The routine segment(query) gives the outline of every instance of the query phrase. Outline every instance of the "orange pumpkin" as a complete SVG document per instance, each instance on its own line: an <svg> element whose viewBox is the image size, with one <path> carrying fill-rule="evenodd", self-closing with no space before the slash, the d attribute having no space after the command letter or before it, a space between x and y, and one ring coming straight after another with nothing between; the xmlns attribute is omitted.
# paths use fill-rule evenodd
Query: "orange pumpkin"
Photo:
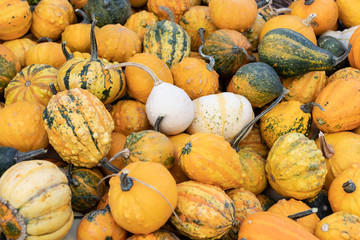
<svg viewBox="0 0 360 240"><path fill-rule="evenodd" d="M17 39L9 41L4 42L3 45L12 51L17 58L20 62L21 67L24 68L25 66L25 58L26 52L33 46L37 43L27 38L20 38L22 39Z"/></svg>
<svg viewBox="0 0 360 240"><path fill-rule="evenodd" d="M357 69L352 67L347 67L338 70L330 76L327 79L325 84L327 85L328 84L333 81L344 78L352 78L360 80L360 70Z"/></svg>
<svg viewBox="0 0 360 240"><path fill-rule="evenodd" d="M171 20L175 22L176 23L178 23L180 19L184 12L186 12L190 7L190 0L148 0L147 6L150 12L152 12L159 17L160 20Z"/></svg>
<svg viewBox="0 0 360 240"><path fill-rule="evenodd" d="M139 35L141 42L143 41L143 38L149 26L157 22L158 21L158 17L153 13L149 12L145 10L142 10L131 15L127 20L124 26L135 32Z"/></svg>
<svg viewBox="0 0 360 240"><path fill-rule="evenodd" d="M350 65L350 66L355 68L360 69L360 53L359 55L360 49L360 28L357 28L350 37L349 42L352 46L352 48L349 53L348 58Z"/></svg>

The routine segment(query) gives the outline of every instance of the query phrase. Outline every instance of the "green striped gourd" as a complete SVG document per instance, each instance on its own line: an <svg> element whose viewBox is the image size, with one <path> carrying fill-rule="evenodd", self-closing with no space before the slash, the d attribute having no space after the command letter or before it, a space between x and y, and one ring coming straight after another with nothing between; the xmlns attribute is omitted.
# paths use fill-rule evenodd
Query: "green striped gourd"
<svg viewBox="0 0 360 240"><path fill-rule="evenodd" d="M182 60L182 59L190 56L191 50L190 46L191 42L190 36L186 32L182 27L174 22L167 20L162 20L150 26L147 32L145 33L143 43L143 52L148 53L154 54L165 62L170 68L174 65Z"/></svg>

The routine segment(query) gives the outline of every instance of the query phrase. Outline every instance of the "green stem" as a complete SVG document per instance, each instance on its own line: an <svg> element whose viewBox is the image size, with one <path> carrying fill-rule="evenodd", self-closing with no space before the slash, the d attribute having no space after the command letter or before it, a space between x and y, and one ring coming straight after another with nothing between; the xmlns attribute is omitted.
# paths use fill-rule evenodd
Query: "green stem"
<svg viewBox="0 0 360 240"><path fill-rule="evenodd" d="M98 51L96 38L95 33L95 28L97 21L94 17L91 25L90 38L91 50L91 54L90 61L97 61L98 59Z"/></svg>
<svg viewBox="0 0 360 240"><path fill-rule="evenodd" d="M314 213L317 213L318 212L318 208L313 208L311 209L297 213L290 215L287 217L294 220L305 217Z"/></svg>
<svg viewBox="0 0 360 240"><path fill-rule="evenodd" d="M154 126L154 130L158 132L160 132L160 124L163 119L165 116L166 115L162 115L158 116L158 117L155 122Z"/></svg>
<svg viewBox="0 0 360 240"><path fill-rule="evenodd" d="M66 59L66 61L70 60L70 59L74 58L73 54L71 54L67 51L66 46L66 41L63 41L61 44L61 48L64 55Z"/></svg>
<svg viewBox="0 0 360 240"><path fill-rule="evenodd" d="M15 154L14 159L16 163L18 163L22 161L26 160L39 155L47 152L47 150L42 148L40 149L34 150L26 152L23 153L19 151Z"/></svg>
<svg viewBox="0 0 360 240"><path fill-rule="evenodd" d="M203 28L199 28L198 30L199 36L200 34L202 44L199 48L199 53L201 56L202 57L208 60L209 60L209 62L206 66L207 69L211 72L213 71L215 63L215 59L211 56L209 55L205 55L202 51L203 47L204 49L205 39L204 40L205 29Z"/></svg>

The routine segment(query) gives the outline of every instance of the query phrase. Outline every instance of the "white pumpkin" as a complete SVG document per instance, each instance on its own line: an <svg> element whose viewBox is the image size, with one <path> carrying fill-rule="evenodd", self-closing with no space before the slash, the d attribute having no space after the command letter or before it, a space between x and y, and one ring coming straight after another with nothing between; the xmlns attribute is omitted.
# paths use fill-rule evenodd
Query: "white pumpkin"
<svg viewBox="0 0 360 240"><path fill-rule="evenodd" d="M217 94L213 94L197 98L193 102L195 106L195 116L193 121L186 131L190 134L193 134L199 132L207 132L223 136L229 142L231 142L244 126L250 122L254 117L254 113L251 104L248 99L241 95L227 92ZM250 132L251 128L247 131Z"/></svg>

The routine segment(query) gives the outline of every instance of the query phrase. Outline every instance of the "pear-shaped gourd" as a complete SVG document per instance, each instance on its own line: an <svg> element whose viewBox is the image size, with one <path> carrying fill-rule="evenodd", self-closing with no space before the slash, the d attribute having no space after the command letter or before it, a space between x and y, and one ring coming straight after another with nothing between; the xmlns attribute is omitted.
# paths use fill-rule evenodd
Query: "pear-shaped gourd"
<svg viewBox="0 0 360 240"><path fill-rule="evenodd" d="M154 86L148 97L145 105L147 118L152 126L159 124L159 131L167 135L175 135L184 131L189 127L193 120L195 115L195 108L193 102L184 90L172 84L159 80L153 71L146 66L135 62L127 62L111 65L104 67L107 69L126 66L132 66L141 68L149 74L154 81ZM160 125L158 121L163 118Z"/></svg>

